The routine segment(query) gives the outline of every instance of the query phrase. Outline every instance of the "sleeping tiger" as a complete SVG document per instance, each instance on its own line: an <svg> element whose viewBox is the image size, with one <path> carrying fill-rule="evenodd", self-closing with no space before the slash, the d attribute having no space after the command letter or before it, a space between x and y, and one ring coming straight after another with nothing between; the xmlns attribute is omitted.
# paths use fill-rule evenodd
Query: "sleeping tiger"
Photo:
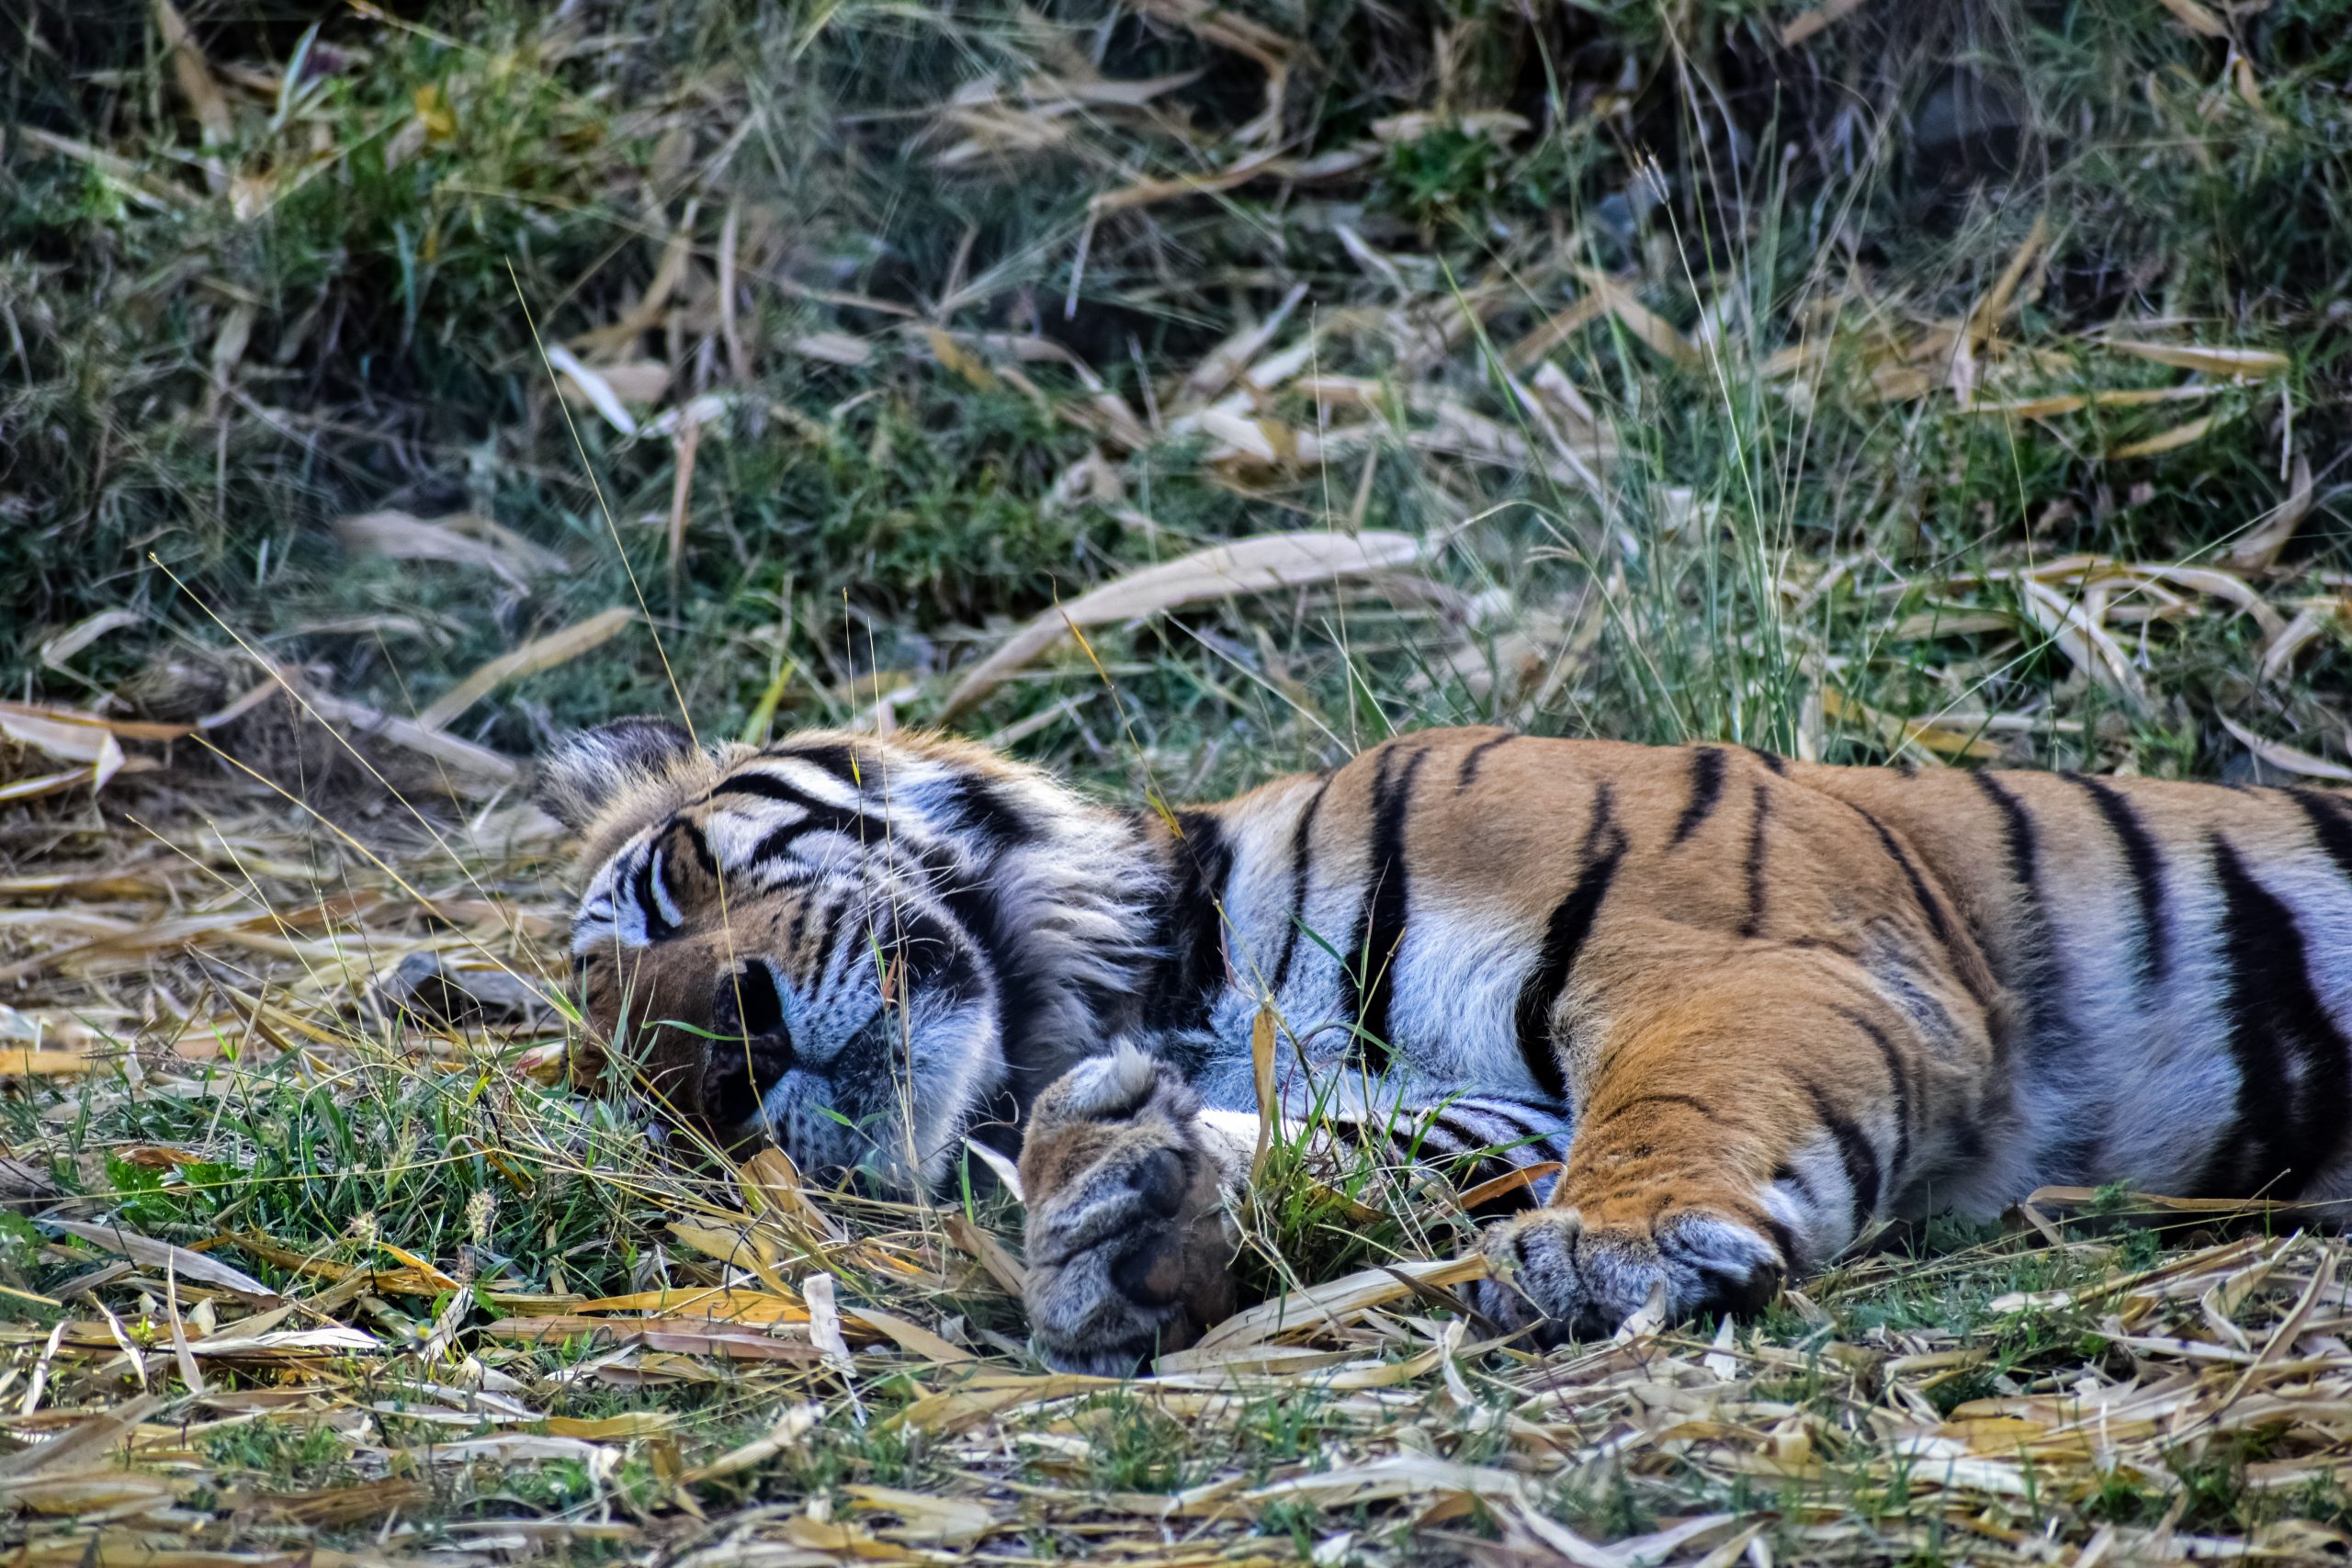
<svg viewBox="0 0 2352 1568"><path fill-rule="evenodd" d="M967 1136L1020 1151L1032 1329L1046 1360L1068 1371L1128 1372L1231 1310L1234 1250L1224 1203L1251 1167L1261 1100L1250 1043L1262 1013L1278 1032L1271 1103L1288 1124L1312 1114L1385 1156L1442 1165L1516 1205L1485 1227L1477 1309L1548 1344L1607 1332L1658 1294L1671 1317L1754 1310L1884 1217L1945 1210L1987 1217L2039 1184L2127 1180L2178 1194L2345 1197L2352 985L2352 811L2325 794L2069 775L1827 767L1722 744L1665 749L1462 728L1402 735L1340 765L1194 809L1118 811L978 747L931 736L817 733L707 752L673 724L639 718L580 734L545 761L540 798L585 840L571 954L593 1032L641 1051L641 1081L672 1119L730 1147L774 1139L806 1170L905 1193L945 1185Z"/></svg>

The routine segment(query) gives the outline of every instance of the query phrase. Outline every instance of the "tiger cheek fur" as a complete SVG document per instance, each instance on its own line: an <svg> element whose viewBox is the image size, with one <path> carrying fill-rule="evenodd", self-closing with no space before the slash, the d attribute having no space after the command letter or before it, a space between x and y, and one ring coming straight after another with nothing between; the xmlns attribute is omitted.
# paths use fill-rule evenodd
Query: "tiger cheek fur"
<svg viewBox="0 0 2352 1568"><path fill-rule="evenodd" d="M1020 1163L1027 1207L1027 1305L1039 1350L1058 1370L1114 1376L1136 1371L1159 1354L1182 1348L1233 1310L1235 1242L1227 1215L1222 1156L1201 1122L1197 1097L1173 1073L1131 1046L1075 1067L1044 1093L1034 1109Z"/></svg>

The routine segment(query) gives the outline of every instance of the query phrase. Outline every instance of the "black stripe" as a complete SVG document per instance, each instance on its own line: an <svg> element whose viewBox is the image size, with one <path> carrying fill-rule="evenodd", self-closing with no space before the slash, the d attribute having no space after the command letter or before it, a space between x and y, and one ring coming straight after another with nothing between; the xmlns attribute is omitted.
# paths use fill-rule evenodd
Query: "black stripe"
<svg viewBox="0 0 2352 1568"><path fill-rule="evenodd" d="M1785 1223L1760 1203L1735 1201L1725 1207L1746 1210L1770 1235L1781 1258L1784 1272L1793 1274L1800 1261L1794 1236Z"/></svg>
<svg viewBox="0 0 2352 1568"><path fill-rule="evenodd" d="M704 832L696 824L683 818L673 819L673 829L686 841L702 871L716 882L719 877L719 871Z"/></svg>
<svg viewBox="0 0 2352 1568"><path fill-rule="evenodd" d="M1817 1206L1821 1200L1803 1173L1793 1166L1784 1162L1776 1168L1772 1175L1774 1185L1785 1183L1797 1188L1806 1204Z"/></svg>
<svg viewBox="0 0 2352 1568"><path fill-rule="evenodd" d="M1567 1091L1551 1031L1551 1012L1572 971L1627 848L1626 837L1614 819L1612 786L1603 781L1596 791L1590 822L1582 845L1583 868L1575 886L1553 910L1532 969L1521 987L1516 1005L1516 1033L1520 1055L1532 1078L1552 1100L1565 1102Z"/></svg>
<svg viewBox="0 0 2352 1568"><path fill-rule="evenodd" d="M916 910L895 909L885 949L901 980L898 987L900 1008L910 1007L917 987L943 999L960 1002L973 998L979 992L979 965L956 926Z"/></svg>
<svg viewBox="0 0 2352 1568"><path fill-rule="evenodd" d="M2039 879L2039 844L2033 819L2022 801L1988 771L1978 770L1972 776L1977 787L2000 814L2008 874L2018 888L2022 909L2021 928L2013 940L2012 965L2018 975L2032 1039L2043 1053L2061 1043L2068 1032L2057 993L2063 984L2057 947Z"/></svg>
<svg viewBox="0 0 2352 1568"><path fill-rule="evenodd" d="M662 914L655 896L654 880L656 848L649 844L632 883L632 897L643 919L649 941L657 942L669 940L677 934L678 928Z"/></svg>
<svg viewBox="0 0 2352 1568"><path fill-rule="evenodd" d="M991 854L1032 842L1038 837L1038 825L1021 810L993 780L975 773L957 774L948 788L951 800L956 810L961 829L978 838Z"/></svg>
<svg viewBox="0 0 2352 1568"><path fill-rule="evenodd" d="M1753 789L1753 809L1745 861L1747 911L1739 933L1743 938L1756 938L1762 929L1767 899L1765 870L1767 852L1767 829L1770 798L1767 786L1759 781Z"/></svg>
<svg viewBox="0 0 2352 1568"><path fill-rule="evenodd" d="M1859 1236L1875 1209L1879 1199L1881 1175L1877 1155L1855 1123L1837 1110L1824 1091L1815 1084L1804 1085L1822 1124L1835 1142L1852 1194L1852 1230Z"/></svg>
<svg viewBox="0 0 2352 1568"><path fill-rule="evenodd" d="M1515 732L1505 732L1479 743L1464 757L1457 773L1456 790L1466 789L1476 781L1481 763L1489 751L1520 738Z"/></svg>
<svg viewBox="0 0 2352 1568"><path fill-rule="evenodd" d="M889 840L888 825L854 807L836 806L815 797L787 781L759 772L742 772L729 776L712 790L711 798L730 795L745 795L795 806L803 812L801 819L771 831L755 846L751 858L753 864L782 856L798 837L814 830L837 832L865 845L878 845Z"/></svg>
<svg viewBox="0 0 2352 1568"><path fill-rule="evenodd" d="M1516 1101L1500 1102L1489 1098L1481 1098L1461 1103L1464 1110L1495 1119L1518 1134L1512 1142L1527 1141L1525 1147L1548 1150L1558 1131L1546 1132L1538 1124L1535 1107Z"/></svg>
<svg viewBox="0 0 2352 1568"><path fill-rule="evenodd" d="M1781 756L1770 750L1754 747L1747 747L1750 753L1774 774L1785 776L1787 770L1786 761Z"/></svg>
<svg viewBox="0 0 2352 1568"><path fill-rule="evenodd" d="M1999 812L2009 874L2018 886L2022 909L2020 926L2011 943L2011 968L2021 1000L2030 1051L2046 1063L2072 1060L2077 1034L2064 1001L2072 983L2039 879L2039 842L2033 818L2025 803L1989 772L1979 770L1972 775L1978 788ZM2103 1133L2097 1127L2070 1129L2043 1153L2053 1179L2087 1180L2098 1167ZM2079 1063L2062 1068L2064 1083L2083 1113L2103 1123L2106 1107L2093 1096Z"/></svg>
<svg viewBox="0 0 2352 1568"><path fill-rule="evenodd" d="M1418 1122L1402 1125L1394 1118L1385 1120L1378 1129L1399 1161L1410 1165L1421 1164L1429 1158L1424 1130ZM1354 1142L1358 1147L1363 1147L1366 1130L1362 1124L1335 1121L1331 1124L1335 1133L1345 1127L1352 1131L1340 1134Z"/></svg>
<svg viewBox="0 0 2352 1568"><path fill-rule="evenodd" d="M1950 923L1940 902L1930 889L1918 867L1884 823L1870 811L1857 806L1855 809L1874 830L1885 852L1897 865L1906 878L1915 900L1922 910L1938 942L1948 949L1952 946L1953 937ZM1986 776L1981 773L1975 776L1982 779Z"/></svg>
<svg viewBox="0 0 2352 1568"><path fill-rule="evenodd" d="M1175 880L1164 904L1157 975L1144 1000L1146 1026L1157 1030L1195 1030L1207 1028L1216 998L1227 981L1222 909L1234 863L1234 849L1219 819L1208 812L1188 809L1174 814L1181 835L1170 848Z"/></svg>
<svg viewBox="0 0 2352 1568"><path fill-rule="evenodd" d="M786 962L801 951L807 925L812 910L819 903L819 896L814 889L806 889L797 901L782 951Z"/></svg>
<svg viewBox="0 0 2352 1568"><path fill-rule="evenodd" d="M2199 1188L2216 1196L2260 1193L2291 1200L2332 1159L2342 1143L2352 1090L2346 1041L2312 986L2307 940L2290 907L2258 883L2232 845L2216 834L2211 840L2212 867L2223 897L2221 932L2228 982L2229 1046L2239 1075L2234 1122L2211 1155Z"/></svg>
<svg viewBox="0 0 2352 1568"><path fill-rule="evenodd" d="M2345 814L2345 803L2335 796L2314 789L2294 788L2288 791L2305 814L2321 846L2342 875L2352 880L2352 821Z"/></svg>
<svg viewBox="0 0 2352 1568"><path fill-rule="evenodd" d="M842 898L825 910L823 916L825 922L814 968L808 981L811 992L820 999L824 997L826 986L837 964L842 964L841 950L861 923L851 918L850 900Z"/></svg>
<svg viewBox="0 0 2352 1568"><path fill-rule="evenodd" d="M1921 1040L1948 1057L1955 1050L1961 1037L1958 1024L1941 998L1919 981L1918 971L1901 955L1886 954L1874 968L1856 954L1849 954L1857 969L1832 971L1836 977L1870 1000L1888 1003L1910 1022Z"/></svg>
<svg viewBox="0 0 2352 1568"><path fill-rule="evenodd" d="M985 878L961 878L953 868L926 865L934 895L970 938L996 989L998 1031L1012 1077L1007 1087L1017 1118L1031 1099L1064 1069L1070 1051L1100 1049L1100 1039L1072 1040L1049 1036L1043 1026L1057 988L1056 978L1030 958L1026 934L1009 919L996 888Z"/></svg>
<svg viewBox="0 0 2352 1568"><path fill-rule="evenodd" d="M1428 756L1427 747L1414 748L1399 772L1395 768L1400 749L1394 744L1382 750L1371 794L1372 828L1366 899L1358 921L1354 971L1343 974L1340 1015L1360 1020L1362 1061L1374 1072L1385 1071L1390 1060L1395 978L1408 917L1408 870L1405 831L1417 774Z"/></svg>
<svg viewBox="0 0 2352 1568"><path fill-rule="evenodd" d="M1679 845L1705 822L1719 802L1724 772L1724 756L1718 747L1701 747L1692 753L1692 771L1690 797L1672 832L1668 847Z"/></svg>
<svg viewBox="0 0 2352 1568"><path fill-rule="evenodd" d="M798 741L771 746L764 754L808 762L854 788L863 788L859 767L853 747L846 742L826 741Z"/></svg>
<svg viewBox="0 0 2352 1568"><path fill-rule="evenodd" d="M2038 879L2038 844L2032 820L2020 801L1988 772L1979 771L1972 775L1980 791L1993 803L2003 818L2003 835L2011 879L2019 885L2035 917L2040 918L2041 903Z"/></svg>
<svg viewBox="0 0 2352 1568"><path fill-rule="evenodd" d="M1477 1129L1464 1122L1449 1110L1436 1110L1427 1114L1425 1120L1432 1129L1442 1133L1454 1142L1456 1156L1480 1155L1493 1147L1493 1141Z"/></svg>
<svg viewBox="0 0 2352 1568"><path fill-rule="evenodd" d="M1304 920L1309 887L1313 826L1330 784L1329 775L1320 780L1293 829L1291 848L1292 889L1291 916L1271 985L1272 993L1279 995L1292 969Z"/></svg>
<svg viewBox="0 0 2352 1568"><path fill-rule="evenodd" d="M1888 1179L1898 1186L1909 1163L1911 1111L1914 1091L1909 1068L1890 1034L1874 1021L1856 1010L1840 1007L1837 1011L1869 1038L1883 1058L1894 1097L1896 1125L1895 1145L1888 1170Z"/></svg>
<svg viewBox="0 0 2352 1568"><path fill-rule="evenodd" d="M2141 913L2143 934L2141 974L2144 982L2162 982L2168 975L2170 953L2169 914L2164 885L2164 865L2160 851L2134 808L2120 792L2098 779L2069 773L2067 777L2088 793L2122 848L2133 879ZM2346 853L2352 856L2352 834L2347 834Z"/></svg>
<svg viewBox="0 0 2352 1568"><path fill-rule="evenodd" d="M1721 1121L1718 1111L1706 1101L1687 1094L1669 1091L1657 1091L1636 1094L1613 1105L1606 1111L1588 1122L1582 1130L1587 1132L1614 1121L1634 1109L1647 1104L1663 1103L1680 1105L1696 1112L1709 1121Z"/></svg>

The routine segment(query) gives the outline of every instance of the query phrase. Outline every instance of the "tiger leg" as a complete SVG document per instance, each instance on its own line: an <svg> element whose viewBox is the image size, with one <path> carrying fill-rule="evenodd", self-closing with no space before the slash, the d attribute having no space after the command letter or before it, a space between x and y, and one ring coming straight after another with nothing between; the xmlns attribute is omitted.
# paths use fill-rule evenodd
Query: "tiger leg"
<svg viewBox="0 0 2352 1568"><path fill-rule="evenodd" d="M1542 1343L1605 1336L1657 1297L1668 1321L1760 1311L1788 1280L1820 1266L1850 1244L1915 1174L1916 1155L1933 1138L1955 1074L1903 1011L1882 999L1862 976L1767 959L1694 977L1681 998L1653 997L1603 1042L1562 1177L1545 1205L1489 1227L1482 1240L1492 1275L1476 1288L1478 1306L1508 1327L1532 1325Z"/></svg>
<svg viewBox="0 0 2352 1568"><path fill-rule="evenodd" d="M1224 1197L1246 1169L1252 1151L1247 1134L1228 1134L1173 1070L1130 1045L1080 1064L1048 1088L1032 1107L1019 1165L1026 1202L1027 1304L1033 1333L1045 1359L1058 1370L1112 1375L1133 1373L1159 1353L1182 1348L1233 1310L1236 1245Z"/></svg>
<svg viewBox="0 0 2352 1568"><path fill-rule="evenodd" d="M1136 1371L1160 1352L1182 1348L1233 1309L1237 1241L1228 1205L1250 1170L1260 1138L1257 1113L1206 1110L1170 1068L1131 1048L1080 1065L1050 1088L1033 1109L1020 1162L1028 1211L1028 1304L1037 1346L1056 1368L1112 1375ZM1303 1094L1299 1117L1283 1116L1274 1137L1299 1141L1337 1177L1369 1157L1395 1167L1442 1168L1460 1186L1481 1184L1497 1193L1492 1207L1529 1204L1565 1152L1565 1118L1558 1107L1492 1094L1448 1094L1427 1105L1340 1092L1345 1084Z"/></svg>

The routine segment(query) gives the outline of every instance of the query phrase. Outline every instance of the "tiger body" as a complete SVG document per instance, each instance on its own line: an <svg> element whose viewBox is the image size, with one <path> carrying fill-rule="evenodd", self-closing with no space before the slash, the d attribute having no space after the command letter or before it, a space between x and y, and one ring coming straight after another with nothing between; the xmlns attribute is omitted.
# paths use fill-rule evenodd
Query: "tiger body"
<svg viewBox="0 0 2352 1568"><path fill-rule="evenodd" d="M549 763L548 796L590 840L574 949L589 1019L609 1037L650 1020L646 1082L673 1117L726 1143L772 1136L808 1168L863 1168L887 1187L941 1184L966 1136L1019 1144L1029 1209L1032 1325L1057 1365L1118 1371L1182 1341L1230 1302L1218 1201L1247 1173L1260 1098L1251 1040L1270 1019L1279 1111L1474 1182L1520 1166L1558 1172L1501 1188L1517 1211L1487 1227L1484 1309L1550 1337L1609 1328L1659 1292L1676 1314L1752 1307L1890 1214L1992 1213L2041 1183L2120 1180L2191 1195L2346 1196L2352 970L2352 814L2319 794L2063 775L1823 767L1721 745L1670 749L1456 729L1400 736L1326 773L1282 778L1230 801L1169 813L1112 811L986 750L930 738L816 735L712 755L642 721L584 736Z"/></svg>

